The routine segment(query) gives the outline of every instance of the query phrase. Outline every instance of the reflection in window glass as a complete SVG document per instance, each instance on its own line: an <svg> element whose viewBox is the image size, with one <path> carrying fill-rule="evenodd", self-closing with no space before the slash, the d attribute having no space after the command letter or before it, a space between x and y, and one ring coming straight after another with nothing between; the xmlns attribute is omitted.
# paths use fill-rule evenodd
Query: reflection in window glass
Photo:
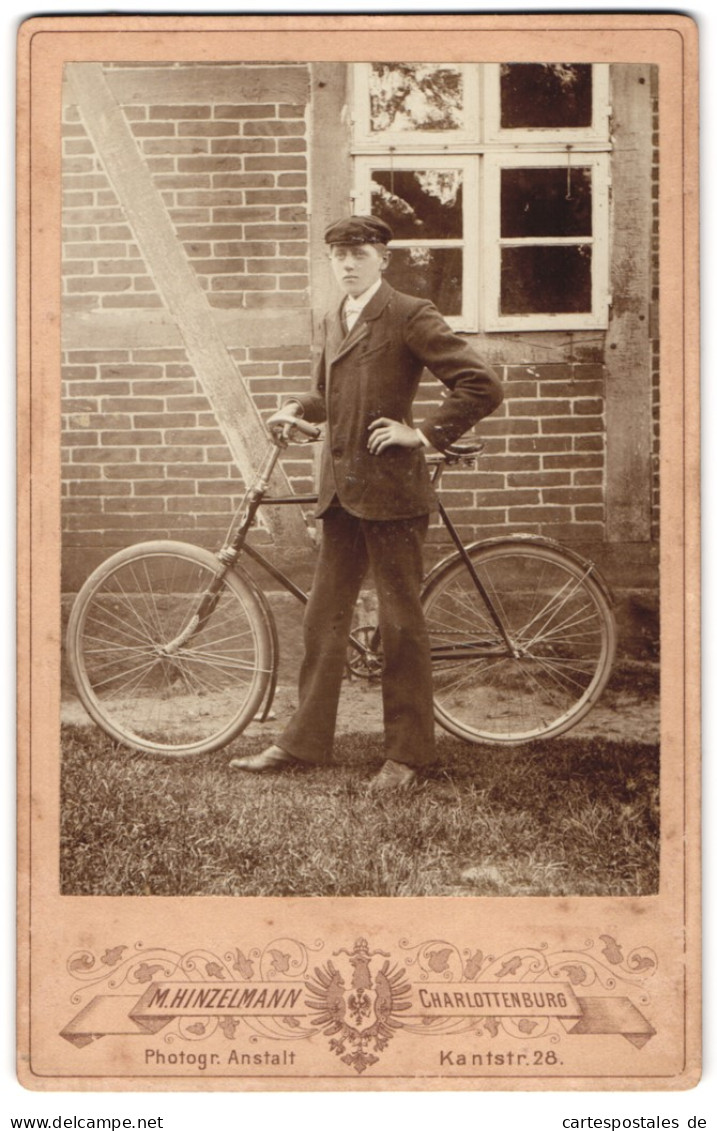
<svg viewBox="0 0 717 1131"><path fill-rule="evenodd" d="M462 238L462 175L460 170L440 169L422 170L380 170L372 172L371 197L371 212L389 224L396 239Z"/></svg>
<svg viewBox="0 0 717 1131"><path fill-rule="evenodd" d="M389 266L385 276L387 281L399 291L433 301L444 316L459 316L462 310L462 250L458 248L420 248L397 248L392 250Z"/></svg>
<svg viewBox="0 0 717 1131"><path fill-rule="evenodd" d="M534 236L589 236L592 232L591 203L591 170L587 167L551 167L547 168L504 168L501 173L501 237L514 238Z"/></svg>
<svg viewBox="0 0 717 1131"><path fill-rule="evenodd" d="M446 64L412 63L376 63L371 66L369 86L371 131L441 131L459 129L463 124L463 83L460 69Z"/></svg>
<svg viewBox="0 0 717 1131"><path fill-rule="evenodd" d="M503 64L500 71L501 129L530 128L571 128L590 127L592 123L592 68L590 64L551 63L547 64Z"/></svg>
<svg viewBox="0 0 717 1131"><path fill-rule="evenodd" d="M514 315L538 313L586 313L591 311L591 248L587 245L563 246L527 246L503 248L501 262L501 314Z"/></svg>

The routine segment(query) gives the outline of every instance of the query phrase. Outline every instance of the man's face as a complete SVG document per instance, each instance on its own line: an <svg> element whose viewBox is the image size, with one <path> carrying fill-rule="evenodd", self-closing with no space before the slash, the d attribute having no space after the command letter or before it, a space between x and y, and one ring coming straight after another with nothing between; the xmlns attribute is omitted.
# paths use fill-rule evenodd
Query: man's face
<svg viewBox="0 0 717 1131"><path fill-rule="evenodd" d="M333 244L330 251L330 262L335 278L344 292L352 297L358 297L378 280L388 260L388 254L385 249L374 244Z"/></svg>

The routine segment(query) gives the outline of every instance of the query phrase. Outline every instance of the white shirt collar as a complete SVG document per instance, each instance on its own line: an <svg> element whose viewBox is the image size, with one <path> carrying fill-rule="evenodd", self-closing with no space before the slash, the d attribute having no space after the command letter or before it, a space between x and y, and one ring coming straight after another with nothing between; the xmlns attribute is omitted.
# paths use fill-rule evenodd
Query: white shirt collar
<svg viewBox="0 0 717 1131"><path fill-rule="evenodd" d="M376 294L382 283L382 276L375 283L360 295L355 297L348 296L345 301L344 309L344 313L352 312L361 313L372 297Z"/></svg>

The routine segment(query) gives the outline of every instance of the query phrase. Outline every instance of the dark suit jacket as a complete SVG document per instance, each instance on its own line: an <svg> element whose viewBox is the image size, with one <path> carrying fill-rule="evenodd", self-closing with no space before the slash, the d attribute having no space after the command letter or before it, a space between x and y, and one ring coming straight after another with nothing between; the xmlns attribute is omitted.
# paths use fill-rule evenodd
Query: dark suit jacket
<svg viewBox="0 0 717 1131"><path fill-rule="evenodd" d="M432 303L399 293L384 281L348 335L344 334L339 307L325 319L323 348L310 393L292 398L301 404L305 419L313 423L329 422L323 456L317 515L321 515L336 497L344 509L360 518L386 520L414 517L432 510L432 494L423 450L393 446L376 457L367 450L369 423L382 416L412 424L412 404L425 366L448 387L448 395L419 427L434 448L443 449L499 405L503 396L500 382L467 342L453 332Z"/></svg>

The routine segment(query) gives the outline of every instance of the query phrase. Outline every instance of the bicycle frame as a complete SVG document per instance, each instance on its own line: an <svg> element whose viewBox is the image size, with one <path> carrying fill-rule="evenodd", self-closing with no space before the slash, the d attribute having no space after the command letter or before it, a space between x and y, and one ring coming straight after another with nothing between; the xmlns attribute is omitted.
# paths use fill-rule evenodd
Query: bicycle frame
<svg viewBox="0 0 717 1131"><path fill-rule="evenodd" d="M113 737L136 749L173 754L207 752L229 741L253 719L267 720L276 690L279 666L279 634L267 590L246 567L250 560L303 605L310 599L302 587L247 539L261 506L316 505L316 493L271 495L268 486L283 444L270 447L257 476L248 487L218 552L168 540L149 541L118 551L88 577L73 606L68 627L68 656L81 699L91 716ZM435 718L449 733L472 742L519 742L560 734L582 718L606 685L615 652L616 634L609 593L592 563L548 538L516 534L465 544L440 499L437 510L453 548L425 577L420 598L430 642ZM381 627L365 622L352 630L344 660L349 673L368 680L383 672ZM446 466L471 463L481 446L464 443L427 458L436 486ZM300 421L302 432L316 436L314 428Z"/></svg>
<svg viewBox="0 0 717 1131"><path fill-rule="evenodd" d="M223 546L216 555L226 568L232 568L243 552L304 605L308 602L308 594L302 589L284 572L246 540L261 506L312 505L318 501L318 494L294 494L286 496L273 496L267 494L270 479L280 455L280 447L274 446L263 466L257 474L254 484L248 489L244 501L244 511L236 532L232 537L233 522ZM466 555L466 562L473 578L505 642L510 645L500 618L491 605L490 599ZM465 548L456 529L439 499L438 503L439 515L459 553L465 554ZM432 482L437 487L445 463L441 457L433 457L434 467ZM212 586L212 594L218 593L226 570L217 574L216 584ZM199 606L199 624L204 623L203 606ZM211 614L211 607L207 601L207 615Z"/></svg>
<svg viewBox="0 0 717 1131"><path fill-rule="evenodd" d="M318 501L317 493L280 496L268 495L270 479L282 450L274 443L252 486L247 489L239 515L239 525L233 534L235 519L230 527L224 544L216 555L222 566L201 601L196 614L180 635L166 647L170 654L201 629L215 608L227 571L236 567L241 555L245 554L285 590L304 605L308 602L308 594L281 569L246 540L261 506L312 505ZM522 654L512 641L507 627L474 567L471 554L477 547L522 542L553 547L572 558L583 570L583 577L592 576L611 602L609 591L592 562L585 560L553 540L532 535L512 535L465 545L439 497L438 502L439 517L456 549L455 553L441 559L424 579L424 587L456 557L462 560L499 635L502 645L497 645L495 640L477 639L452 644L434 645L431 651L432 661L481 659L504 655L516 659ZM469 451L429 456L427 461L433 465L432 484L437 487L447 463L474 461L482 447L477 449L473 445ZM381 640L377 628L366 643L352 633L348 642L364 661L375 658ZM278 658L279 643L273 617L266 597L260 587L251 583L267 614L267 618L272 627L272 638L275 654ZM268 716L276 686L276 664L262 714L262 722Z"/></svg>

